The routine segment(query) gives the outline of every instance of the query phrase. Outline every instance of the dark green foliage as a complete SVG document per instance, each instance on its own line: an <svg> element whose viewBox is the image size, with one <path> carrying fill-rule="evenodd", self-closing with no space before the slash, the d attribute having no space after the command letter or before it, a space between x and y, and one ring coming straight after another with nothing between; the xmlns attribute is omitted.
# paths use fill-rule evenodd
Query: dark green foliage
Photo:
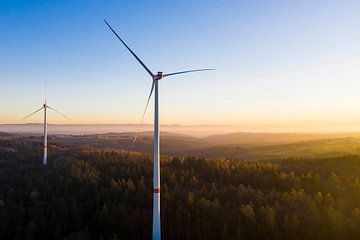
<svg viewBox="0 0 360 240"><path fill-rule="evenodd" d="M248 162L233 160L208 160L192 158L162 158L162 195L161 204L163 239L360 239L360 156L349 156L317 160L290 160L259 162ZM0 140L0 239L135 239L151 239L152 205L152 164L151 155L103 148L80 146L51 145L49 149L50 164L46 167L41 165L41 145L37 143Z"/></svg>

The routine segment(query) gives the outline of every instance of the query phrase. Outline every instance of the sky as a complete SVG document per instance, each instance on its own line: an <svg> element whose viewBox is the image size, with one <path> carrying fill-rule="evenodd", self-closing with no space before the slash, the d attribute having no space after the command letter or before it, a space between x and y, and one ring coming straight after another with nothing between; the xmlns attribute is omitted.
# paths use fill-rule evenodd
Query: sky
<svg viewBox="0 0 360 240"><path fill-rule="evenodd" d="M197 1L145 1L109 0L105 1L53 0L1 0L0 5L0 124L42 122L42 113L24 121L22 117L41 107L44 100L44 86L47 81L47 100L49 105L69 116L71 121L64 119L54 113L49 113L49 122L60 124L114 124L139 123L151 85L151 80L147 74L104 24L103 19L107 20L112 26L153 72L171 72L197 68L216 68L216 71L195 73L160 80L160 120L162 124L243 126L264 131L337 131L360 130L360 42L360 1L316 0L297 0ZM151 104L144 123L152 123L153 119Z"/></svg>

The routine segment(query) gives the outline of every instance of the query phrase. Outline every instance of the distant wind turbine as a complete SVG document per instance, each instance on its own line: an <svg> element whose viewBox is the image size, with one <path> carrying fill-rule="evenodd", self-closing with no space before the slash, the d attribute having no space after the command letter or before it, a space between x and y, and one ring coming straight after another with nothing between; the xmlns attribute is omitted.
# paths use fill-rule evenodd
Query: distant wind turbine
<svg viewBox="0 0 360 240"><path fill-rule="evenodd" d="M160 205L160 160L159 137L160 139L159 130L159 98L158 81L165 77L181 74L189 73L194 72L212 70L216 69L202 69L190 70L178 72L163 74L163 72L158 72L157 74L153 74L149 69L140 59L128 46L119 36L109 24L106 20L104 20L106 24L110 29L128 50L133 56L142 66L152 78L152 84L149 96L143 113L141 122L142 122L148 107L149 102L154 91L155 91L155 95L154 122L154 161L153 198L153 216L152 239L155 240L161 240Z"/></svg>
<svg viewBox="0 0 360 240"><path fill-rule="evenodd" d="M44 123L43 121L44 127L44 135L43 152L43 165L47 165L47 109L49 109L55 112L61 116L69 120L69 118L65 115L51 107L47 105L46 89L46 85L45 87L45 100L43 106L39 109L28 115L23 118L23 120L29 117L42 110L44 110Z"/></svg>

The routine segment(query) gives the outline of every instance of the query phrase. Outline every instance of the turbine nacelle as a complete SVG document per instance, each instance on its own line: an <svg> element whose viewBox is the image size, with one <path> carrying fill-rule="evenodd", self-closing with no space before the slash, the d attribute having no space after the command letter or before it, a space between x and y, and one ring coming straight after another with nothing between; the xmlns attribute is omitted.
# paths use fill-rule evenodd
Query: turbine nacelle
<svg viewBox="0 0 360 240"><path fill-rule="evenodd" d="M159 80L163 78L164 77L163 72L159 72L155 75L154 75L153 79L154 77L154 80Z"/></svg>

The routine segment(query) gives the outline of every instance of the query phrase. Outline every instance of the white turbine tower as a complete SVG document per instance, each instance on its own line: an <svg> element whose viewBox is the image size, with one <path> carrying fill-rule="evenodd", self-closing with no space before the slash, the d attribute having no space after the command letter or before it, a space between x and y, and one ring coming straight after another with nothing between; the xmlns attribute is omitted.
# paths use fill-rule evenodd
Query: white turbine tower
<svg viewBox="0 0 360 240"><path fill-rule="evenodd" d="M202 69L190 70L178 72L163 74L163 72L158 72L157 74L153 74L148 68L138 57L127 45L119 36L109 24L106 20L104 20L106 24L110 29L128 50L136 59L142 66L152 78L152 85L148 99L142 117L142 121L145 114L150 100L153 93L155 89L154 116L154 162L153 197L153 216L152 239L155 240L160 240L161 238L160 208L160 160L159 137L160 139L159 130L159 80L165 77L181 74L200 71L214 70L216 69Z"/></svg>
<svg viewBox="0 0 360 240"><path fill-rule="evenodd" d="M23 118L23 120L29 117L42 110L44 110L44 123L43 121L44 127L44 134L43 151L43 165L47 165L47 109L49 109L57 113L63 117L69 120L69 118L65 115L51 107L47 105L46 94L46 86L45 88L45 101L42 107L39 109L30 114Z"/></svg>

